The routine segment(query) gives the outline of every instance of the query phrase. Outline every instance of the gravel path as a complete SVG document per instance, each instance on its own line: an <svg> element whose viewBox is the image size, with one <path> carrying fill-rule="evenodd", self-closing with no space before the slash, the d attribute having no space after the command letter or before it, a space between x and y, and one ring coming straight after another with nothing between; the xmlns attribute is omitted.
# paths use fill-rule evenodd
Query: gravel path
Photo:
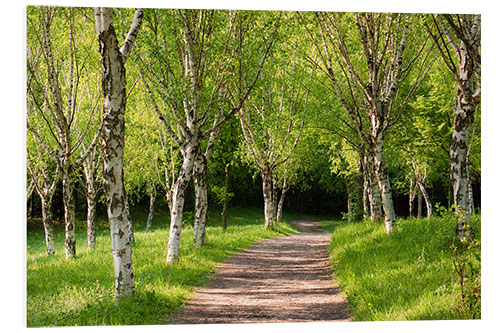
<svg viewBox="0 0 500 333"><path fill-rule="evenodd" d="M328 250L330 234L326 232L316 232L314 221L294 221L293 223L303 229L301 233L260 241L242 253L231 257L219 267L214 279L208 286L200 288L178 315L170 319L171 324L183 324L285 322L329 321L350 321L348 313L348 304L339 293L339 288L329 275L330 269Z"/></svg>

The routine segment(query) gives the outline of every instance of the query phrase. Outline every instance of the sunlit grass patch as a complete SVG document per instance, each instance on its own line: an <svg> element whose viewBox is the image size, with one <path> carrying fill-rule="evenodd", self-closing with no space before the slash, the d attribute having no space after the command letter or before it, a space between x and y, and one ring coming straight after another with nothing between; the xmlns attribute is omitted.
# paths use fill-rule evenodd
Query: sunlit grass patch
<svg viewBox="0 0 500 333"><path fill-rule="evenodd" d="M28 232L27 267L27 327L49 326L140 325L167 323L169 316L177 311L192 293L194 288L207 283L219 264L229 256L241 251L258 240L278 236L297 231L287 223L280 223L271 230L265 230L261 211L253 209L233 209L229 215L227 231L220 228L220 212L210 213L207 231L206 246L197 249L193 248L193 230L191 226L183 226L179 261L166 266L166 254L168 239L168 214L160 212L155 213L152 230L148 234L144 230L146 213L140 212L133 213L135 243L133 247L133 257L135 288L135 298L122 300L119 304L115 303L113 262L109 241L109 234L105 221L101 221L95 250L88 250L84 225L84 221L79 221L80 227L77 233L77 259L66 261L64 254L64 230L56 227L56 255L46 258L43 232Z"/></svg>
<svg viewBox="0 0 500 333"><path fill-rule="evenodd" d="M365 221L357 223L331 222L334 227L330 247L331 257L336 276L352 308L354 320L413 320L466 319L471 318L472 314L459 309L460 293L457 274L454 270L453 259L450 247L454 238L455 223L453 218L444 218L434 217L430 219L412 220L398 219L397 230L388 235L384 233L383 225ZM472 229L476 239L480 240L480 216L472 216Z"/></svg>

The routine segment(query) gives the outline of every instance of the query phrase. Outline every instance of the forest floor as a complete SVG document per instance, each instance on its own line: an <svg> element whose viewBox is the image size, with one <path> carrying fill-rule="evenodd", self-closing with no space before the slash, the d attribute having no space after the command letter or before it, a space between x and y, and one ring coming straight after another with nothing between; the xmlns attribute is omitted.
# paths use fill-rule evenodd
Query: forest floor
<svg viewBox="0 0 500 333"><path fill-rule="evenodd" d="M248 323L331 321L350 321L347 302L340 293L339 287L331 277L331 270L328 249L331 234L316 227L316 222L302 220L291 222L303 231L299 233L261 241L241 253L231 257L219 266L213 280L207 286L197 289L195 294L175 316L168 319L170 324Z"/></svg>

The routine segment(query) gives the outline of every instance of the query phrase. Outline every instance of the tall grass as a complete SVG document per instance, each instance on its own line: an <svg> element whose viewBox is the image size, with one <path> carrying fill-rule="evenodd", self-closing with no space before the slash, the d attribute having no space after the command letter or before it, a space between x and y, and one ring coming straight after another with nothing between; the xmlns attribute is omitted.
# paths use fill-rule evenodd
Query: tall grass
<svg viewBox="0 0 500 333"><path fill-rule="evenodd" d="M94 250L87 250L85 224L82 220L77 225L77 258L68 262L64 256L64 231L62 226L56 227L56 255L46 258L44 244L44 236L37 220L28 221L30 226L27 238L27 327L53 326L128 325L138 324L142 325L168 323L168 317L177 310L193 292L193 287L206 284L219 263L229 256L244 249L254 242L263 238L273 237L296 231L290 225L283 223L271 230L265 230L261 211L250 209L234 209L229 212L227 231L222 231L219 226L220 216L219 212L210 212L207 230L206 246L198 249L193 248L193 228L188 225L183 227L179 262L167 266L165 262L168 237L168 213L157 212L153 221L153 229L149 233L143 232L147 214L143 212L133 212L132 217L135 224L135 243L133 247L133 258L135 285L135 297L116 304L114 294L113 262L110 248L109 233L104 218L99 221L97 245Z"/></svg>
<svg viewBox="0 0 500 333"><path fill-rule="evenodd" d="M331 221L322 223L333 231L330 247L331 257L336 276L351 306L354 320L370 321L395 320L423 320L466 319L480 317L480 295L472 300L463 298L460 283L455 264L466 257L471 259L465 264L470 268L467 272L468 288L473 288L476 296L478 286L480 294L480 242L481 237L480 216L472 216L472 231L475 242L473 247L465 250L469 255L459 257L450 250L454 240L455 220L452 215L445 216L419 220L411 219L398 219L397 230L388 235L384 233L383 225L367 221L352 224L342 221ZM471 307L467 302L474 302Z"/></svg>

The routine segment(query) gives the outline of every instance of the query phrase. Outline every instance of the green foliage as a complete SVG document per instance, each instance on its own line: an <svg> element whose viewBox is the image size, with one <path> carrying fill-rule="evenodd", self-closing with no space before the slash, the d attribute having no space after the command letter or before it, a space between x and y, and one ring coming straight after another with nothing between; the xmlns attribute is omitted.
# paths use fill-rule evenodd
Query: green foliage
<svg viewBox="0 0 500 333"><path fill-rule="evenodd" d="M217 201L218 204L222 204L223 202L231 200L234 196L234 193L230 192L227 192L225 187L217 186L213 186L211 189L214 194L216 195Z"/></svg>
<svg viewBox="0 0 500 333"><path fill-rule="evenodd" d="M67 261L64 257L64 228L61 224L55 227L56 255L47 258L44 253L44 236L37 224L42 224L39 220L29 221L38 231L30 227L27 240L27 327L50 326L141 325L168 323L167 318L182 306L193 292L193 288L207 283L218 264L230 255L237 253L258 240L296 231L289 224L281 223L272 230L266 230L263 226L261 212L256 210L234 209L228 213L229 226L224 232L218 227L210 226L219 224L219 212L209 212L206 246L195 250L192 245L193 231L191 226L184 227L180 251L181 255L178 263L165 265L165 259L168 234L168 213L157 211L154 218L155 231L147 233L137 230L144 230L147 212L132 211L132 219L142 225L136 225L133 253L134 272L136 291L134 298L122 300L116 305L114 295L113 262L109 244L109 231L104 220L99 220L97 242L97 246L92 252L84 247L86 237L84 221L77 221L77 243L79 256L75 260Z"/></svg>
<svg viewBox="0 0 500 333"><path fill-rule="evenodd" d="M354 320L432 320L477 318L480 314L479 309L480 275L478 270L480 266L480 216L474 215L471 220L476 241L472 247L464 249L459 260L450 249L454 236L455 224L455 217L434 217L430 219L413 220L398 220L398 231L386 235L381 225L376 225L369 221L353 224L344 222L330 221L330 227L333 231L330 249L335 274L351 306ZM465 299L461 295L460 279L454 272L454 264L458 260L467 266L467 282L464 286Z"/></svg>

